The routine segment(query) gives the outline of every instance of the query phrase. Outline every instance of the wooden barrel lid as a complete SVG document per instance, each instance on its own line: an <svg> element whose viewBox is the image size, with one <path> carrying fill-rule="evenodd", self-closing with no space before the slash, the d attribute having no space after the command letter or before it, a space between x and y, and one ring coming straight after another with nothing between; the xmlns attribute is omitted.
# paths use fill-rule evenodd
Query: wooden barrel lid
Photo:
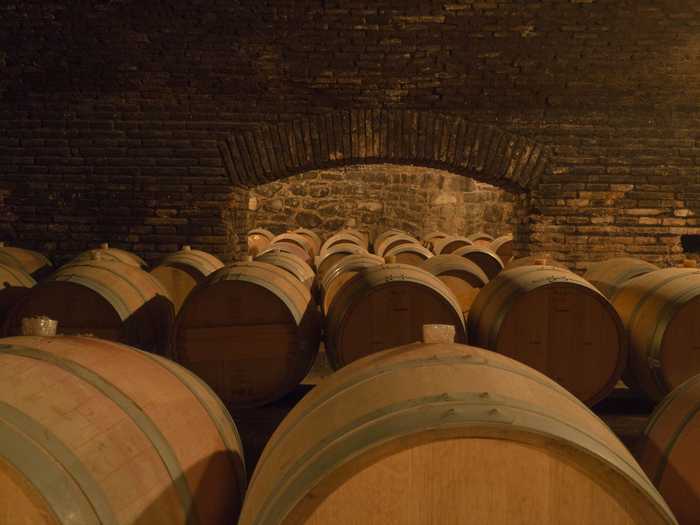
<svg viewBox="0 0 700 525"><path fill-rule="evenodd" d="M32 290L9 311L4 331L8 335L21 335L21 320L25 317L45 316L57 320L59 333L66 334L89 334L106 339L126 343L151 352L168 356L170 352L171 332L174 320L173 304L166 290L154 276L134 266L119 262L100 260L86 260L71 263L60 268L46 280L31 289Z"/></svg>
<svg viewBox="0 0 700 525"><path fill-rule="evenodd" d="M325 257L331 248L337 244L355 244L362 249L366 249L362 240L358 238L355 234L341 231L329 237L324 243L319 254L321 258Z"/></svg>
<svg viewBox="0 0 700 525"><path fill-rule="evenodd" d="M307 238L311 243L314 249L314 255L316 256L320 254L321 247L323 243L319 235L315 232L309 229L302 228L298 228L292 232L303 236Z"/></svg>
<svg viewBox="0 0 700 525"><path fill-rule="evenodd" d="M374 251L376 255L384 257L386 253L395 247L404 244L415 244L416 246L420 246L419 242L412 236L404 234L395 234L386 236L380 241L374 243Z"/></svg>
<svg viewBox="0 0 700 525"><path fill-rule="evenodd" d="M499 256L490 249L483 246L464 246L452 252L453 254L464 258L470 260L479 266L491 280L502 271L504 266Z"/></svg>
<svg viewBox="0 0 700 525"><path fill-rule="evenodd" d="M255 261L229 265L212 274L189 295L178 316L175 329L175 359L206 381L220 397L232 406L239 407L254 406L271 402L284 396L297 386L309 370L316 356L320 341L320 322L315 304L307 287L287 271L267 263Z"/></svg>
<svg viewBox="0 0 700 525"><path fill-rule="evenodd" d="M30 275L35 279L40 280L52 271L52 264L49 259L39 252L22 248L6 246L4 243L0 243L0 264L2 264L20 269Z"/></svg>
<svg viewBox="0 0 700 525"><path fill-rule="evenodd" d="M700 269L668 268L647 273L629 280L622 284L611 300L626 327L630 348L628 372L631 376L631 386L638 388L653 400L659 401L672 390L700 371L700 361L698 351L700 344L700 325L697 321L700 315Z"/></svg>
<svg viewBox="0 0 700 525"><path fill-rule="evenodd" d="M592 264L583 276L586 279L594 285L604 295L610 300L620 287L623 284L630 279L659 269L659 267L653 264L637 258L627 257L619 257L610 259Z"/></svg>
<svg viewBox="0 0 700 525"><path fill-rule="evenodd" d="M484 232L477 232L470 235L466 236L473 244L481 246L490 246L494 239L492 236Z"/></svg>
<svg viewBox="0 0 700 525"><path fill-rule="evenodd" d="M627 353L623 328L619 317L605 297L583 278L569 271L550 266L527 266L501 272L482 289L471 306L468 318L469 342L514 358L541 371L558 382L587 404L592 405L607 396L620 378L626 361Z"/></svg>
<svg viewBox="0 0 700 525"><path fill-rule="evenodd" d="M489 280L483 270L472 261L453 254L435 256L420 264L422 268L439 278L451 290L458 301L465 319L476 296L480 290Z"/></svg>
<svg viewBox="0 0 700 525"><path fill-rule="evenodd" d="M490 249L494 251L501 259L504 264L507 264L513 257L513 238L512 234L508 234L496 238L489 245Z"/></svg>
<svg viewBox="0 0 700 525"><path fill-rule="evenodd" d="M141 269L147 268L147 263L137 255L126 250L110 247L107 243L103 243L99 248L88 250L77 255L70 263L95 260L119 262Z"/></svg>
<svg viewBox="0 0 700 525"><path fill-rule="evenodd" d="M256 261L271 264L289 272L309 289L310 289L313 283L315 276L313 269L305 262L297 257L291 254L279 251L271 250L255 258Z"/></svg>
<svg viewBox="0 0 700 525"><path fill-rule="evenodd" d="M367 254L368 252L360 246L354 243L346 242L334 244L326 250L324 255L320 259L317 265L317 272L320 278L332 267L339 261L350 255L357 254Z"/></svg>
<svg viewBox="0 0 700 525"><path fill-rule="evenodd" d="M387 264L362 270L350 280L338 291L328 309L326 317L326 352L333 370L371 353L420 339L423 324L453 324L457 332L456 340L462 342L466 340L462 314L457 300L443 282L431 274L417 267L401 264Z"/></svg>
<svg viewBox="0 0 700 525"><path fill-rule="evenodd" d="M580 525L599 525L603 523L671 525L676 523L666 504L628 452L607 426L568 392L538 372L511 359L477 348L454 344L427 344L417 343L376 353L347 365L308 393L280 424L266 446L250 483L239 525L313 524L459 523L467 525L527 523L569 523L573 514Z"/></svg>
<svg viewBox="0 0 700 525"><path fill-rule="evenodd" d="M552 254L536 254L530 256L513 259L506 263L504 267L505 270L526 266L539 265L552 266L564 269L568 269L568 266L552 257Z"/></svg>
<svg viewBox="0 0 700 525"><path fill-rule="evenodd" d="M347 282L360 271L368 268L384 264L384 259L375 255L367 253L350 255L338 261L323 274L319 282L320 295L323 299L322 303L323 311L327 312L336 294L342 287Z"/></svg>
<svg viewBox="0 0 700 525"><path fill-rule="evenodd" d="M436 255L445 254L449 254L462 247L470 246L474 243L465 237L455 236L448 236L450 237L435 240L433 243L432 250Z"/></svg>
<svg viewBox="0 0 700 525"><path fill-rule="evenodd" d="M384 259L395 258L397 263L418 266L423 262L432 257L433 257L433 253L428 249L418 244L412 243L404 243L396 245L385 252Z"/></svg>
<svg viewBox="0 0 700 525"><path fill-rule="evenodd" d="M273 233L263 228L254 228L248 232L246 237L248 250L248 253L254 256L260 253L268 247L274 237Z"/></svg>
<svg viewBox="0 0 700 525"><path fill-rule="evenodd" d="M696 375L675 389L657 406L644 431L638 447L637 457L641 466L664 498L680 523L693 523L697 521L700 504L700 457L697 453L697 447L700 440L700 375Z"/></svg>
<svg viewBox="0 0 700 525"><path fill-rule="evenodd" d="M0 467L0 495L13 501L3 501L3 513L10 504L12 519L6 523L78 524L157 523L212 525L237 522L246 486L246 475L241 442L234 424L222 403L197 377L171 361L120 344L91 337L60 336L56 337L14 337L0 340Z"/></svg>

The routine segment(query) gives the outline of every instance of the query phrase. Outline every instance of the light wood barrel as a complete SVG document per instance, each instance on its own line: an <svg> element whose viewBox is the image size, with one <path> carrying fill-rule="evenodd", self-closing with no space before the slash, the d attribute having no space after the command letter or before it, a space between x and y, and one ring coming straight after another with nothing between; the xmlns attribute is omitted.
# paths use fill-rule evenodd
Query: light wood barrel
<svg viewBox="0 0 700 525"><path fill-rule="evenodd" d="M285 252L277 251L272 250L264 253L255 258L255 261L271 264L280 268L288 272L296 278L309 289L311 288L315 277L313 269L305 262L296 256Z"/></svg>
<svg viewBox="0 0 700 525"><path fill-rule="evenodd" d="M90 260L71 263L60 268L46 280L36 286L11 309L5 324L5 335L21 335L21 318L45 315L58 321L58 332L62 334L88 334L105 339L125 343L138 348L169 357L172 330L174 321L174 307L167 291L154 276L134 266L119 262Z"/></svg>
<svg viewBox="0 0 700 525"><path fill-rule="evenodd" d="M299 402L278 427L265 448L249 486L239 525L344 525L427 524L494 525L531 524L626 525L670 525L676 523L668 507L628 451L604 423L564 389L532 369L506 357L471 346L421 343L380 352L355 362L327 378Z"/></svg>
<svg viewBox="0 0 700 525"><path fill-rule="evenodd" d="M696 375L671 392L657 407L651 417L640 441L636 455L641 466L662 495L681 524L692 524L698 521L700 505L700 456L697 452L700 439L700 375Z"/></svg>
<svg viewBox="0 0 700 525"><path fill-rule="evenodd" d="M294 255L309 265L313 265L313 258L308 251L302 248L298 243L281 240L270 244L267 248L260 252L257 256L277 252L285 252Z"/></svg>
<svg viewBox="0 0 700 525"><path fill-rule="evenodd" d="M30 289L36 285L36 281L26 272L16 267L3 264L0 263L0 325L1 327L12 307L29 293Z"/></svg>
<svg viewBox="0 0 700 525"><path fill-rule="evenodd" d="M405 231L398 229L392 228L384 231L380 234L375 237L372 244L374 253L376 254L378 245L383 242L386 238L391 236L400 234L405 235L409 235L409 233Z"/></svg>
<svg viewBox="0 0 700 525"><path fill-rule="evenodd" d="M630 377L629 386L639 389L653 400L659 401L672 390L700 371L700 321L700 269L667 268L641 275L622 284L611 300L626 327L630 348L630 353L627 373Z"/></svg>
<svg viewBox="0 0 700 525"><path fill-rule="evenodd" d="M148 267L147 263L137 255L125 250L111 247L106 243L102 243L99 248L88 250L79 254L69 263L96 260L118 262L133 266L140 269L144 269Z"/></svg>
<svg viewBox="0 0 700 525"><path fill-rule="evenodd" d="M320 321L318 312L308 289L287 271L270 264L255 261L229 265L212 274L189 295L178 316L175 329L175 359L206 381L218 395L232 406L241 407L261 405L283 397L299 384L311 367L318 351L320 340Z"/></svg>
<svg viewBox="0 0 700 525"><path fill-rule="evenodd" d="M254 228L247 233L247 238L248 253L253 256L257 255L268 247L274 237L273 233L263 228Z"/></svg>
<svg viewBox="0 0 700 525"><path fill-rule="evenodd" d="M592 264L583 276L586 279L594 285L604 295L610 300L620 287L627 281L633 278L659 269L659 267L653 264L640 259L629 257L619 257L610 259Z"/></svg>
<svg viewBox="0 0 700 525"><path fill-rule="evenodd" d="M343 232L341 231L329 237L324 243L321 249L320 256L323 259L334 245L338 244L354 244L364 249L366 249L362 239L358 238L354 233Z"/></svg>
<svg viewBox="0 0 700 525"><path fill-rule="evenodd" d="M425 261L433 257L433 253L428 249L418 244L412 243L403 243L395 246L385 252L384 257L388 260L394 257L396 263L418 266Z"/></svg>
<svg viewBox="0 0 700 525"><path fill-rule="evenodd" d="M369 246L369 242L367 233L351 228L347 227L343 229L338 233L343 233L352 235L356 237L360 241L360 245L368 251Z"/></svg>
<svg viewBox="0 0 700 525"><path fill-rule="evenodd" d="M456 298L445 284L427 271L413 266L400 264L387 264L362 270L345 284L336 294L326 313L326 329L325 333L326 353L332 368L336 370L368 354L422 339L422 327L426 324L445 324L455 326L457 342L466 342L462 312Z"/></svg>
<svg viewBox="0 0 700 525"><path fill-rule="evenodd" d="M450 237L435 240L432 244L432 250L435 255L449 254L462 247L473 245L472 241L465 237L453 236L448 236Z"/></svg>
<svg viewBox="0 0 700 525"><path fill-rule="evenodd" d="M360 253L347 256L340 260L326 271L321 277L319 284L320 294L323 299L322 306L324 312L327 312L336 294L342 287L346 283L360 271L369 268L384 264L384 259L375 255L367 253Z"/></svg>
<svg viewBox="0 0 700 525"><path fill-rule="evenodd" d="M439 231L434 231L422 236L421 240L425 243L430 243L436 240L441 239L448 238L449 234Z"/></svg>
<svg viewBox="0 0 700 525"><path fill-rule="evenodd" d="M273 247L278 243L289 243L298 245L307 255L307 258L313 259L317 254L314 247L313 242L303 235L288 232L276 236L271 242L270 246Z"/></svg>
<svg viewBox="0 0 700 525"><path fill-rule="evenodd" d="M477 296L470 309L468 320L469 343L507 355L539 370L558 382L587 404L592 405L601 400L610 393L621 376L627 355L623 326L617 314L606 298L583 278L569 271L549 266L528 266L502 272L488 283Z"/></svg>
<svg viewBox="0 0 700 525"><path fill-rule="evenodd" d="M323 243L319 235L313 231L309 229L299 228L291 232L301 235L305 237L309 240L313 247L315 256L320 254L321 247Z"/></svg>
<svg viewBox="0 0 700 525"><path fill-rule="evenodd" d="M119 524L188 524L213 525L236 522L247 483L242 448L234 423L219 399L196 376L171 361L117 343L89 337L60 336L56 337L12 337L0 341L0 522L58 525Z"/></svg>
<svg viewBox="0 0 700 525"><path fill-rule="evenodd" d="M473 262L457 255L448 254L435 256L422 263L420 267L439 278L453 293L459 304L465 319L478 292L485 286L489 279L482 269Z"/></svg>
<svg viewBox="0 0 700 525"><path fill-rule="evenodd" d="M489 248L482 246L474 245L472 246L464 246L452 252L453 254L464 258L473 262L478 265L491 280L502 271L504 267L503 262L497 254Z"/></svg>
<svg viewBox="0 0 700 525"><path fill-rule="evenodd" d="M496 238L490 243L489 248L495 252L501 259L504 264L508 263L513 257L513 238L512 234L508 234Z"/></svg>
<svg viewBox="0 0 700 525"><path fill-rule="evenodd" d="M486 247L490 246L494 239L492 236L484 232L477 232L470 235L466 236L473 244L480 246L486 246Z"/></svg>
<svg viewBox="0 0 700 525"><path fill-rule="evenodd" d="M22 248L6 246L4 243L0 242L0 264L2 264L20 269L31 276L36 280L41 280L53 271L53 266L49 259L39 252Z"/></svg>
<svg viewBox="0 0 700 525"><path fill-rule="evenodd" d="M415 244L416 246L420 246L419 242L412 236L404 234L396 234L384 237L381 241L374 243L374 250L375 254L382 257L385 257L387 252L398 246L405 244Z"/></svg>
<svg viewBox="0 0 700 525"><path fill-rule="evenodd" d="M512 259L509 262L505 263L504 269L507 270L515 268L519 268L524 266L541 265L552 266L564 269L568 269L568 266L552 257L551 254L536 254L530 256Z"/></svg>
<svg viewBox="0 0 700 525"><path fill-rule="evenodd" d="M326 250L324 256L317 262L317 272L320 278L339 261L350 255L357 254L369 254L366 250L357 244L348 242L344 242L335 244Z"/></svg>

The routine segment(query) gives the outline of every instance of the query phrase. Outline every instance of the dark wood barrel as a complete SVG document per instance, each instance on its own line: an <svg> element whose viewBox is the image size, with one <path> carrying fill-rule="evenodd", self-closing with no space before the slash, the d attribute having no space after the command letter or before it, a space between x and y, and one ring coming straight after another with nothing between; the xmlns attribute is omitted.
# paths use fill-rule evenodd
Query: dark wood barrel
<svg viewBox="0 0 700 525"><path fill-rule="evenodd" d="M157 267L150 272L165 288L173 302L176 314L178 312L187 296L194 287L205 279L208 275L224 266L221 260L206 252L199 250L192 250L190 246L186 245L179 251L165 257Z"/></svg>
<svg viewBox="0 0 700 525"><path fill-rule="evenodd" d="M490 249L494 251L501 259L504 264L507 264L513 257L513 238L512 234L508 234L496 238L489 245Z"/></svg>
<svg viewBox="0 0 700 525"><path fill-rule="evenodd" d="M461 524L466 525L560 524L672 525L677 524L666 504L625 447L600 419L560 386L529 367L498 354L463 345L418 343L377 353L353 363L324 380L295 406L269 440L249 485L239 525Z"/></svg>
<svg viewBox="0 0 700 525"><path fill-rule="evenodd" d="M317 260L317 273L320 278L332 267L339 261L350 255L357 254L367 254L368 252L363 248L355 243L347 242L334 244L326 250L324 255Z"/></svg>
<svg viewBox="0 0 700 525"><path fill-rule="evenodd" d="M4 519L9 505L11 520L1 522L57 525L163 523L213 525L237 522L246 486L246 476L241 443L233 421L219 399L193 374L167 359L109 341L87 337L62 336L56 337L17 337L0 339L0 492Z"/></svg>
<svg viewBox="0 0 700 525"><path fill-rule="evenodd" d="M700 269L669 268L651 272L634 278L623 283L611 300L626 327L630 349L629 361L626 378L629 385L640 390L653 400L659 401L672 390L700 371L700 360L698 350L700 341Z"/></svg>
<svg viewBox="0 0 700 525"><path fill-rule="evenodd" d="M36 286L12 308L8 315L4 328L5 335L21 335L21 318L45 315L58 321L58 332L64 334L90 334L101 338L124 343L155 353L168 356L170 352L171 335L174 319L174 307L167 291L154 276L134 266L119 262L99 260L72 262L60 268L46 280Z"/></svg>
<svg viewBox="0 0 700 525"><path fill-rule="evenodd" d="M307 238L312 245L314 250L314 255L316 256L320 254L321 247L323 243L319 235L313 231L309 229L302 228L298 228L292 232L303 236Z"/></svg>
<svg viewBox="0 0 700 525"><path fill-rule="evenodd" d="M421 246L417 239L409 235L403 234L394 234L392 235L386 236L380 241L374 243L374 253L379 256L384 257L387 252L398 246L405 244L414 244L417 246Z"/></svg>
<svg viewBox="0 0 700 525"><path fill-rule="evenodd" d="M320 256L322 259L331 249L331 248L337 244L354 244L361 248L366 250L366 247L361 239L355 234L341 231L329 237L324 243L321 249Z"/></svg>
<svg viewBox="0 0 700 525"><path fill-rule="evenodd" d="M605 296L610 299L625 282L633 278L659 269L659 267L653 264L637 258L627 257L619 257L610 259L592 264L583 276L597 288Z"/></svg>
<svg viewBox="0 0 700 525"><path fill-rule="evenodd" d="M254 228L248 232L247 239L248 253L253 256L257 255L266 249L267 249L274 237L273 233L263 228Z"/></svg>
<svg viewBox="0 0 700 525"><path fill-rule="evenodd" d="M605 297L583 278L569 271L549 266L527 266L502 272L488 283L477 296L471 307L468 318L469 342L514 358L544 373L558 382L587 404L592 405L606 397L620 378L626 361L627 353L623 326L615 310Z"/></svg>
<svg viewBox="0 0 700 525"><path fill-rule="evenodd" d="M451 236L444 238L435 240L432 244L432 248L431 249L435 255L449 254L462 247L473 245L472 241L465 237L455 236Z"/></svg>
<svg viewBox="0 0 700 525"><path fill-rule="evenodd" d="M0 325L1 327L12 307L29 293L30 289L36 285L36 281L26 272L16 267L3 264L0 263Z"/></svg>
<svg viewBox="0 0 700 525"><path fill-rule="evenodd" d="M336 370L366 355L399 345L422 339L422 327L426 324L446 324L455 326L457 342L466 342L463 317L457 300L445 284L427 271L413 266L400 264L387 264L362 270L346 283L336 294L326 313L326 329L325 333L326 351L331 367Z"/></svg>
<svg viewBox="0 0 700 525"><path fill-rule="evenodd" d="M70 262L78 262L94 260L98 260L118 262L133 266L140 269L144 269L148 266L146 262L137 255L125 250L111 247L106 243L102 243L99 248L88 250L79 254Z"/></svg>
<svg viewBox="0 0 700 525"><path fill-rule="evenodd" d="M485 286L489 279L482 269L473 262L462 257L452 254L433 256L421 264L422 268L439 278L453 293L459 304L465 319L478 292Z"/></svg>
<svg viewBox="0 0 700 525"><path fill-rule="evenodd" d="M267 263L254 261L229 265L212 274L191 292L179 313L175 329L175 359L207 382L219 396L232 406L240 407L261 405L283 397L299 384L311 367L319 348L321 327L318 311L307 287L285 270Z"/></svg>
<svg viewBox="0 0 700 525"><path fill-rule="evenodd" d="M492 236L484 232L477 232L470 235L466 236L472 243L478 246L482 246L489 247L494 240Z"/></svg>
<svg viewBox="0 0 700 525"><path fill-rule="evenodd" d="M568 269L568 266L564 262L559 261L550 254L535 254L525 257L512 259L507 263L505 264L504 269L508 270L525 266L539 265L552 266L564 269Z"/></svg>
<svg viewBox="0 0 700 525"><path fill-rule="evenodd" d="M472 246L465 246L452 252L452 254L462 257L473 262L480 267L490 280L492 279L502 271L504 267L503 263L498 255L489 248L482 246L474 245Z"/></svg>
<svg viewBox="0 0 700 525"><path fill-rule="evenodd" d="M639 443L636 455L641 466L664 498L680 523L687 524L697 523L700 510L700 456L697 451L700 440L700 375L696 375L675 389L658 405L650 418Z"/></svg>
<svg viewBox="0 0 700 525"><path fill-rule="evenodd" d="M51 261L41 253L23 248L6 246L3 242L0 242L0 263L9 266L17 268L30 275L36 280L41 280L53 271L53 267Z"/></svg>
<svg viewBox="0 0 700 525"><path fill-rule="evenodd" d="M315 277L313 269L305 262L296 256L285 252L277 251L273 249L255 258L255 261L271 264L280 268L288 272L296 278L309 289L311 288Z"/></svg>
<svg viewBox="0 0 700 525"><path fill-rule="evenodd" d="M374 253L376 254L378 245L382 243L385 238L395 235L405 235L409 236L410 234L408 232L398 229L392 228L384 231L380 234L375 237L372 244Z"/></svg>
<svg viewBox="0 0 700 525"><path fill-rule="evenodd" d="M395 246L385 252L384 257L387 261L391 260L397 263L418 266L429 258L433 257L433 253L428 249L418 244L412 243L403 243Z"/></svg>
<svg viewBox="0 0 700 525"><path fill-rule="evenodd" d="M335 295L339 289L355 275L360 271L364 269L381 265L385 262L383 258L369 253L358 253L346 257L338 261L323 274L320 275L319 286L320 294L323 299L322 302L323 311L327 312L329 307L332 302Z"/></svg>

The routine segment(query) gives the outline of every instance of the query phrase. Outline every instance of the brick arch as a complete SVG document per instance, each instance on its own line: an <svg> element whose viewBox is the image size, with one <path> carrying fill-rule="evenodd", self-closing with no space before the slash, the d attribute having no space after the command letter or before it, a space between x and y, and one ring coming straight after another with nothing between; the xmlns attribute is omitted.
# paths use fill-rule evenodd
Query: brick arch
<svg viewBox="0 0 700 525"><path fill-rule="evenodd" d="M514 191L529 191L536 187L543 173L550 168L546 148L528 138L512 134L488 125L470 122L460 116L424 111L373 109L356 109L312 116L297 120L262 125L253 130L231 135L218 142L227 174L234 186L251 187L307 171L325 167L369 163L405 164L443 169Z"/></svg>

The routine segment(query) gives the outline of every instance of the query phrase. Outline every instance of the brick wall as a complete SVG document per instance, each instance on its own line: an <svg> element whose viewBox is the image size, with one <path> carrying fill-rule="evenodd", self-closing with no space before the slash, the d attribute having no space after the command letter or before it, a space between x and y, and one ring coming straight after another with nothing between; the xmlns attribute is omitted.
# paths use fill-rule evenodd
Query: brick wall
<svg viewBox="0 0 700 525"><path fill-rule="evenodd" d="M145 2L121 0L37 2L20 0L0 5L0 238L64 257L105 239L153 259L184 241L225 256L235 250L245 191L232 189L217 144L233 134L255 129L259 123L274 123L343 109L366 108L425 110L459 116L530 139L548 148L551 168L526 197L531 214L520 218L521 251L549 250L578 267L605 256L627 253L668 264L681 259L680 234L699 233L700 5L694 0L584 0L407 2L318 0Z"/></svg>

